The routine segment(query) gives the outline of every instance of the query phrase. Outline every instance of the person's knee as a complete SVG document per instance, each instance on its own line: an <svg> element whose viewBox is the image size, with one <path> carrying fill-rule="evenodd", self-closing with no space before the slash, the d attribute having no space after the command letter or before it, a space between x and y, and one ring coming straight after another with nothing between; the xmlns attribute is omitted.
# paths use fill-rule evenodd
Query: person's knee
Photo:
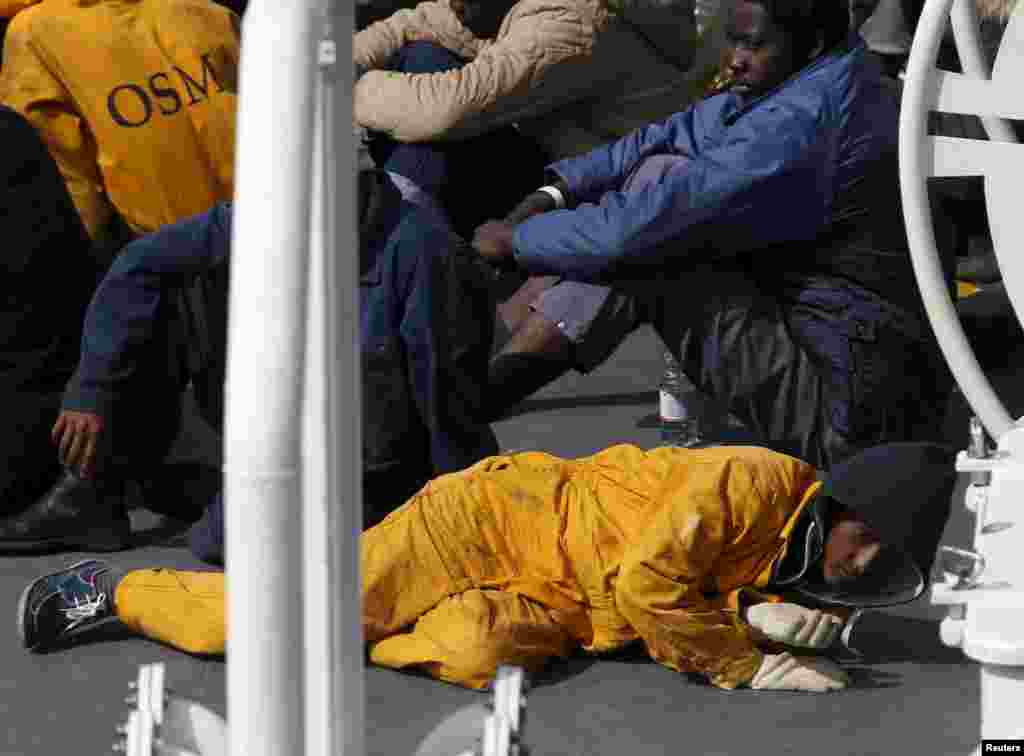
<svg viewBox="0 0 1024 756"><path fill-rule="evenodd" d="M441 72L461 67L464 63L456 54L439 44L427 41L414 41L405 44L399 51L389 67L394 70L409 74L416 74Z"/></svg>
<svg viewBox="0 0 1024 756"><path fill-rule="evenodd" d="M433 636L450 650L440 661L434 672L442 679L475 688L484 687L493 680L499 666L511 664L524 667L532 673L541 669L552 656L567 656L571 649L569 633L554 622L543 607L518 595L499 591L472 589L449 599L447 607L432 617L424 617L417 630Z"/></svg>

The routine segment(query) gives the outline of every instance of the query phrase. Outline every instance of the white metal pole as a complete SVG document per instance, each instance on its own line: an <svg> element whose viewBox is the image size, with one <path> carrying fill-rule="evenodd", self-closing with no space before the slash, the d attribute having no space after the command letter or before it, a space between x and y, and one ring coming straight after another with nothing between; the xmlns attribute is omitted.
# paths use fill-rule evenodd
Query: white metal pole
<svg viewBox="0 0 1024 756"><path fill-rule="evenodd" d="M329 723L331 719L330 674L331 627L326 592L331 570L328 539L330 501L327 489L327 448L328 429L324 374L325 370L324 263L326 241L324 237L324 129L322 79L319 75L316 84L310 249L304 406L302 432L303 513L304 536L303 558L305 643L305 697L306 756L328 756L330 752Z"/></svg>
<svg viewBox="0 0 1024 756"><path fill-rule="evenodd" d="M361 431L358 275L358 245L355 186L356 152L352 134L352 41L354 6L339 2L325 15L326 40L321 43L317 83L308 334L307 391L304 431L306 547L306 592L307 756L362 756L364 749L363 643L361 629L359 535L361 528Z"/></svg>
<svg viewBox="0 0 1024 756"><path fill-rule="evenodd" d="M945 358L959 386L990 434L998 438L1014 424L996 395L971 349L948 291L936 248L927 188L927 178L932 175L932 141L926 134L926 119L931 106L925 99L934 95L936 54L947 20L952 0L927 0L922 11L910 52L901 103L899 133L899 172L907 234L917 281L929 319Z"/></svg>
<svg viewBox="0 0 1024 756"><path fill-rule="evenodd" d="M227 700L231 756L284 756L303 752L303 625L299 454L311 185L315 0L251 0L243 22L235 174L224 454L228 637Z"/></svg>
<svg viewBox="0 0 1024 756"><path fill-rule="evenodd" d="M329 255L325 259L325 282L331 295L327 299L327 391L329 415L333 423L328 441L328 474L332 520L329 532L335 540L331 550L332 578L329 585L334 645L331 672L333 720L332 756L363 756L365 727L364 652L361 597L362 449L361 352L359 345L360 304L358 294L359 252L356 185L357 152L353 134L353 88L352 37L355 24L355 4L344 0L328 0L329 20L335 41L337 66L325 72L325 112L330 118L325 141L328 190L325 213Z"/></svg>

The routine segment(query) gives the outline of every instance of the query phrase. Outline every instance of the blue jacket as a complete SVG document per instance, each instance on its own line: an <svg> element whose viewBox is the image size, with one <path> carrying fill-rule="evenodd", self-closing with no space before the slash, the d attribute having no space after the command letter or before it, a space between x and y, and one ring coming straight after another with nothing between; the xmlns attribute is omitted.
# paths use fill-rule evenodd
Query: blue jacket
<svg viewBox="0 0 1024 756"><path fill-rule="evenodd" d="M167 226L128 245L117 257L99 285L87 310L81 338L81 357L75 374L65 390L63 409L108 414L125 393L138 390L159 394L159 387L167 383L180 390L188 380L184 366L168 354L182 345L166 342L173 335L167 319L173 318L174 296L198 276L225 265L228 259L231 222L231 204L220 203L207 212L181 222Z"/></svg>
<svg viewBox="0 0 1024 756"><path fill-rule="evenodd" d="M547 212L517 226L514 237L516 259L528 272L588 281L650 276L649 265L664 269L696 259L743 258L752 271L776 284L779 292L800 300L812 288L812 298L870 301L869 309L921 313L902 224L897 167L898 90L883 80L880 68L866 56L863 42L854 34L842 45L812 62L773 90L744 106L735 94L723 93L584 155L552 164L548 171L565 180L576 209ZM646 156L673 153L691 158L655 185L631 194L619 191L624 181Z"/></svg>

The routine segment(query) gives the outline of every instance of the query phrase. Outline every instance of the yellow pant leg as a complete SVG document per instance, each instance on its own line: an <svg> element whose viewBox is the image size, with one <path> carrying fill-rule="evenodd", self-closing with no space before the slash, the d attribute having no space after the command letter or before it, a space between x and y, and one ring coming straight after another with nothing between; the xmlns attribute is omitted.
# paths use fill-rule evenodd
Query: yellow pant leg
<svg viewBox="0 0 1024 756"><path fill-rule="evenodd" d="M571 614L582 611L583 597L561 546L560 536L564 529L560 509L561 493L566 487L568 463L540 452L488 458L468 469L436 478L400 508L363 535L362 548L364 631L370 643L407 629L422 616L450 596L474 589L507 590Z"/></svg>
<svg viewBox="0 0 1024 756"><path fill-rule="evenodd" d="M555 494L561 482L558 458L535 454L523 456L533 463L522 470L504 470L506 457L490 458L464 471L437 478L382 522L362 535L361 548L363 633L370 644L406 629L449 597L476 588L511 587L572 615L578 613L580 599L559 546L560 523L555 508ZM194 653L223 653L226 645L224 573L142 570L130 573L117 589L118 613L124 623L144 635Z"/></svg>
<svg viewBox="0 0 1024 756"><path fill-rule="evenodd" d="M393 668L417 668L438 679L476 689L482 689L492 682L498 666L505 664L522 666L530 672L539 671L551 657L568 657L576 644L569 630L554 620L547 607L517 594L500 591L473 589L447 598L420 618L412 629L370 644L370 662Z"/></svg>
<svg viewBox="0 0 1024 756"><path fill-rule="evenodd" d="M187 652L199 654L223 654L226 648L225 577L224 572L195 572L166 569L145 569L129 572L118 585L115 594L115 605L118 618L134 631Z"/></svg>

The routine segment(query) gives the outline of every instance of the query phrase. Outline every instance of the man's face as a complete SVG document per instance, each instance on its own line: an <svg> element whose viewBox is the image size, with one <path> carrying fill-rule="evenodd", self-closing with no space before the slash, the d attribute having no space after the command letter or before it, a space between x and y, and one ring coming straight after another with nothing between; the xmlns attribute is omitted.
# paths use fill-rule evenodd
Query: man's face
<svg viewBox="0 0 1024 756"><path fill-rule="evenodd" d="M837 588L847 587L864 574L870 564L878 555L882 546L880 537L870 526L848 514L843 514L833 526L825 543L822 570L826 582L831 586Z"/></svg>
<svg viewBox="0 0 1024 756"><path fill-rule="evenodd" d="M795 62L792 35L772 22L764 6L745 0L736 0L726 30L727 38L732 50L729 62L729 72L734 81L731 90L745 100L756 98L773 88L799 69L805 61Z"/></svg>

